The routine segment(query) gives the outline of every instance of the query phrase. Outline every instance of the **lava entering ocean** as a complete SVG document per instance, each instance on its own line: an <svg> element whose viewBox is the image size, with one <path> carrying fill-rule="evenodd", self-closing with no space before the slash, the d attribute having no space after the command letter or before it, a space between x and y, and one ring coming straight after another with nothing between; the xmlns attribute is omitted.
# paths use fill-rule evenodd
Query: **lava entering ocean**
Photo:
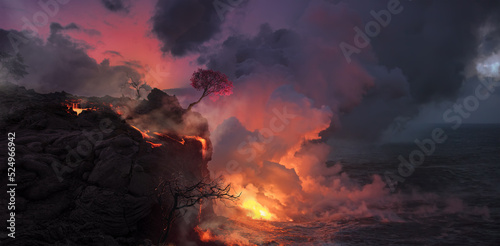
<svg viewBox="0 0 500 246"><path fill-rule="evenodd" d="M276 216L274 214L270 213L268 209L257 202L256 200L252 199L246 199L241 205L241 207L248 210L247 216L253 219L258 220L275 220Z"/></svg>
<svg viewBox="0 0 500 246"><path fill-rule="evenodd" d="M204 242L208 242L215 241L216 238L214 236L210 230L204 230L202 229L198 226L196 226L195 229L199 236L201 241Z"/></svg>
<svg viewBox="0 0 500 246"><path fill-rule="evenodd" d="M372 184L362 187L350 184L349 178L341 172L340 165L328 169L325 164L330 148L324 143L316 142L319 133L328 127L332 113L328 108L315 109L307 100L303 105L296 105L280 101L271 104L271 109L256 117L263 118L278 119L273 108L283 108L284 113L297 116L289 121L282 131L274 131L271 137L265 136L259 131L246 129L257 129L266 127L250 121L246 126L235 117L233 122L224 122L214 132L219 149L214 154L214 160L209 163L209 171L220 169L231 170L223 174L228 183L232 184L235 192L242 194L239 200L235 202L236 206L228 207L219 203L214 204L213 209L216 214L225 216L235 223L243 224L247 227L260 228L263 222L275 223L282 222L304 221L316 216L330 216L340 214L368 214L363 202L382 197L385 184L378 179ZM133 121L135 114L130 113L119 115L147 141L152 149L161 149L169 144L184 145L188 142L199 142L203 160L208 158L208 140L200 136L176 133L151 124L147 117ZM223 229L204 226L203 220L197 230L201 241L218 241L230 244L249 245L252 241L246 241L242 231L228 236ZM101 108L96 106L87 108L72 104L70 109L95 110ZM341 212L331 213L328 207L341 207ZM109 107L117 113L117 106L107 104L101 107ZM240 126L239 132L229 131L235 129L231 124ZM240 164L235 166L227 165L235 162ZM320 119L311 123L310 118Z"/></svg>

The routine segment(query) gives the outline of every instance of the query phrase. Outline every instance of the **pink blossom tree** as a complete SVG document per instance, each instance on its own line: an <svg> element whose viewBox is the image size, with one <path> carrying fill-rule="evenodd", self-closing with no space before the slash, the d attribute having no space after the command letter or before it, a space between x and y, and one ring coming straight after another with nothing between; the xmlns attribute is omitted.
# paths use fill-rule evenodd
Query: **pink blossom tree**
<svg viewBox="0 0 500 246"><path fill-rule="evenodd" d="M203 69L199 69L194 72L190 80L193 87L197 90L202 90L203 92L200 98L195 102L191 103L188 107L188 111L195 105L199 103L204 97L211 95L223 96L232 94L233 83L228 79L226 75L218 71L214 71L209 69L205 70Z"/></svg>

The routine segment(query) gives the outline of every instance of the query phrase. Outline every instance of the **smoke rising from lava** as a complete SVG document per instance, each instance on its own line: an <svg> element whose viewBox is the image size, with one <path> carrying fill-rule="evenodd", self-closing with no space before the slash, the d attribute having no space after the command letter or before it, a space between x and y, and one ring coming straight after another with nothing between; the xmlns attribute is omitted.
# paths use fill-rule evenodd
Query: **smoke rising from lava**
<svg viewBox="0 0 500 246"><path fill-rule="evenodd" d="M213 176L224 174L228 182L232 183L237 192L242 192L240 204L235 208L228 208L223 205L215 206L217 214L237 218L247 217L257 219L285 221L325 218L340 219L348 217L376 217L383 221L401 221L396 214L398 205L405 201L426 199L430 204L425 204L412 212L418 214L428 214L439 211L457 211L451 208L465 209L465 207L449 205L450 209L436 209L435 204L441 199L433 194L417 193L411 195L391 194L379 175L373 174L369 183L361 184L342 171L342 163L327 168L328 154L334 150L321 139L320 133L328 129L346 129L344 137L354 136L358 131L361 139L376 139L382 131L388 127L396 117L415 115L423 98L415 99L405 72L398 68L390 69L376 62L376 56L371 45L351 63L346 63L337 45L342 41L352 39L354 34L350 26L362 24L361 16L351 11L348 5L313 1L297 16L300 24L292 28L273 29L271 24L262 24L254 35L229 35L215 51L203 53L198 61L211 69L222 71L235 81L234 95L214 101L206 101L194 108L207 118L210 123L214 148L214 156L208 167ZM285 111L295 117L286 122L282 131L268 131L277 111ZM239 16L230 16L236 23ZM380 108L391 108L380 113ZM450 96L443 92L442 97ZM477 212L487 214L486 210Z"/></svg>

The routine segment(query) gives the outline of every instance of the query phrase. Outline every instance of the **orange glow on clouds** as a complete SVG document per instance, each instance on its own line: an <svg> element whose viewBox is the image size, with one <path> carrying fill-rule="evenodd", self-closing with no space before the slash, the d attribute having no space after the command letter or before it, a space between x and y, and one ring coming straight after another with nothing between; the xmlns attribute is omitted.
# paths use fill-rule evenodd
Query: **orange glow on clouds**
<svg viewBox="0 0 500 246"><path fill-rule="evenodd" d="M36 26L38 37L45 41L50 35L50 23L55 22L64 26L74 23L81 29L77 30L64 30L63 34L71 37L77 43L84 44L83 48L90 57L100 63L105 59L109 59L110 65L114 66L127 64L137 64L132 67L144 75L144 79L153 87L157 87L161 89L185 87L189 86L188 77L199 66L190 63L198 56L187 56L183 58L173 58L168 54L163 54L160 50L161 42L152 34L149 20L154 12L156 1L143 1L132 4L129 14L119 13L111 13L103 7L100 1L70 1L66 4L60 5L56 14L48 19L46 25ZM0 4L8 15L0 17L3 29L21 30L25 24L22 19L25 17L31 20L36 13L43 10L36 2L22 1L7 1Z"/></svg>
<svg viewBox="0 0 500 246"><path fill-rule="evenodd" d="M260 204L256 201L253 199L248 199L242 203L241 207L247 210L248 210L247 216L253 218L251 219L264 220L275 220L276 218L275 214L270 213L268 209Z"/></svg>
<svg viewBox="0 0 500 246"><path fill-rule="evenodd" d="M204 242L208 242L215 241L216 238L215 237L211 232L209 229L205 230L201 229L198 225L197 227L196 225L195 230L198 234L201 241Z"/></svg>

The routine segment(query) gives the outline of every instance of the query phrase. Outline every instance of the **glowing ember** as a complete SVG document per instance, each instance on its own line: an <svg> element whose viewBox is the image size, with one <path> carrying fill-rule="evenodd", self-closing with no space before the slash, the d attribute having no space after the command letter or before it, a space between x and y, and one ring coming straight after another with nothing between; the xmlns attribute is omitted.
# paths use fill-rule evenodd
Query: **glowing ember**
<svg viewBox="0 0 500 246"><path fill-rule="evenodd" d="M122 109L121 111L120 106L114 106L113 104L109 104L109 107L115 111L118 115L122 116L123 114Z"/></svg>
<svg viewBox="0 0 500 246"><path fill-rule="evenodd" d="M150 141L145 141L150 144L151 144L152 149L153 148L156 148L162 146L162 144L160 143L154 143Z"/></svg>
<svg viewBox="0 0 500 246"><path fill-rule="evenodd" d="M77 113L77 115L78 115L84 111L94 110L95 111L97 109L93 108L81 108L79 107L79 103L69 102L66 103L62 105L65 105L68 109L67 108L69 114L69 110L71 110Z"/></svg>
<svg viewBox="0 0 500 246"><path fill-rule="evenodd" d="M203 230L198 226L196 226L195 229L199 236L201 241L203 242L207 242L214 241L215 239L214 235L207 229L208 230Z"/></svg>
<svg viewBox="0 0 500 246"><path fill-rule="evenodd" d="M140 132L143 138L146 139L151 139L152 137L148 135L149 131L150 130L142 131L138 128L134 126L131 125L131 127Z"/></svg>
<svg viewBox="0 0 500 246"><path fill-rule="evenodd" d="M252 199L250 199L243 202L242 207L247 210L248 210L247 216L251 217L252 219L265 220L273 220L277 217L274 214L270 213L268 209L263 206L256 201Z"/></svg>
<svg viewBox="0 0 500 246"><path fill-rule="evenodd" d="M196 140L200 142L202 146L202 155L204 159L206 157L207 147L207 143L206 139L203 138L198 136L183 136L180 140L173 137L167 134L163 133L154 132L155 135L163 138L167 138L175 141L183 145L185 144L185 140L188 139L192 139Z"/></svg>
<svg viewBox="0 0 500 246"><path fill-rule="evenodd" d="M198 136L186 136L183 138L189 139L193 139L197 140L201 143L202 147L202 155L204 159L206 156L207 147L207 143L206 139L203 138Z"/></svg>
<svg viewBox="0 0 500 246"><path fill-rule="evenodd" d="M170 136L170 135L162 133L154 132L155 135L163 138L167 138L175 141L183 145L185 144L185 140L183 139L179 140L175 138Z"/></svg>
<svg viewBox="0 0 500 246"><path fill-rule="evenodd" d="M81 107L80 109L76 103L73 103L71 108L72 108L73 111L77 113L78 116L83 110Z"/></svg>

